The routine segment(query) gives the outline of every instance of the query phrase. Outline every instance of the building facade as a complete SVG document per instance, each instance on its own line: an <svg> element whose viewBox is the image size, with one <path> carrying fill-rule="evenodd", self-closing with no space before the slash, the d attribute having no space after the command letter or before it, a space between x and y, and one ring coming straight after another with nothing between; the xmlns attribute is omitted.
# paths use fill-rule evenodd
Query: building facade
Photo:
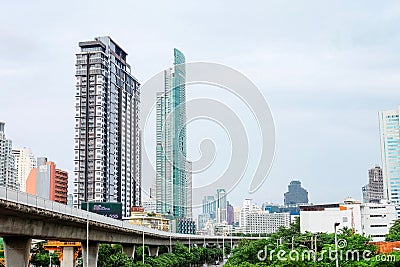
<svg viewBox="0 0 400 267"><path fill-rule="evenodd" d="M209 214L209 218L215 220L216 218L216 201L214 196L210 195L211 196L204 196L202 204L202 213L205 214Z"/></svg>
<svg viewBox="0 0 400 267"><path fill-rule="evenodd" d="M363 196L363 202L368 203L380 203L384 198L383 174L382 170L380 166L376 166L368 171L369 179L369 183L365 186L362 188Z"/></svg>
<svg viewBox="0 0 400 267"><path fill-rule="evenodd" d="M380 138L381 148L382 168L384 183L384 198L389 200L391 203L395 203L399 214L400 214L400 123L399 119L400 111L400 105L397 109L384 111L379 112Z"/></svg>
<svg viewBox="0 0 400 267"><path fill-rule="evenodd" d="M187 160L186 169L186 202L186 217L189 218L193 218L193 211L192 202L193 198L192 193L192 162L188 161Z"/></svg>
<svg viewBox="0 0 400 267"><path fill-rule="evenodd" d="M227 202L227 224L229 225L233 225L234 223L234 208L229 202L228 200Z"/></svg>
<svg viewBox="0 0 400 267"><path fill-rule="evenodd" d="M260 211L252 211L248 213L245 219L246 221L244 229L243 227L243 232L249 234L264 234L273 233L279 230L280 227L289 227L290 223L290 213L271 213L264 211L258 210Z"/></svg>
<svg viewBox="0 0 400 267"><path fill-rule="evenodd" d="M216 202L217 208L216 214L217 216L216 220L217 224L227 223L227 203L226 190L224 189L217 189L217 204Z"/></svg>
<svg viewBox="0 0 400 267"><path fill-rule="evenodd" d="M347 198L343 203L339 203L316 205L301 206L300 217L300 227L302 233L308 232L315 233L321 232L334 233L334 223L340 223L338 229L344 228L353 229L355 233L356 233L370 237L375 241L385 241L385 235L389 233L389 229L397 218L395 206L396 205L384 203L361 203Z"/></svg>
<svg viewBox="0 0 400 267"><path fill-rule="evenodd" d="M174 62L172 67L164 71L164 92L157 93L156 112L156 190L157 212L164 214L170 214L177 218L183 218L187 216L187 173L186 169L187 165L186 154L186 94L185 83L186 79L185 64L185 57L178 49L174 49Z"/></svg>
<svg viewBox="0 0 400 267"><path fill-rule="evenodd" d="M5 133L5 123L0 121L0 186L4 186L8 187L12 189L19 189L19 185L17 179L17 172L15 164L15 158L12 152L12 141L6 138Z"/></svg>
<svg viewBox="0 0 400 267"><path fill-rule="evenodd" d="M26 181L28 177L31 170L32 169L36 167L36 161L33 154L32 153L31 149L27 148L23 148L19 149L13 149L12 152L15 158L15 165L17 172L17 181L19 185L19 190L26 192Z"/></svg>
<svg viewBox="0 0 400 267"><path fill-rule="evenodd" d="M80 207L81 202L91 201L102 202L122 202L123 216L128 216L131 206L141 206L141 155L139 121L140 83L131 75L131 68L127 61L127 53L115 42L109 37L98 37L91 41L79 42L80 52L76 54L76 94L75 137L74 206Z"/></svg>
<svg viewBox="0 0 400 267"><path fill-rule="evenodd" d="M66 204L68 203L68 173L65 171L56 168L56 163L49 161L44 157L39 157L37 160L37 168L33 168L30 172L28 177L26 181L26 192L30 194L34 195L61 203Z"/></svg>
<svg viewBox="0 0 400 267"><path fill-rule="evenodd" d="M299 181L291 181L289 185L288 186L288 190L289 191L284 194L284 204L287 205L306 204L308 203L308 191L301 187L301 182Z"/></svg>

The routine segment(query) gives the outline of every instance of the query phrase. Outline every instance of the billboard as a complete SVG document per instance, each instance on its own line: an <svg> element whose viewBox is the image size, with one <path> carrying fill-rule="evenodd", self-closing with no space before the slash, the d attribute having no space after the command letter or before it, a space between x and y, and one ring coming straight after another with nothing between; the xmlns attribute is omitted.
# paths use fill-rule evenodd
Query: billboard
<svg viewBox="0 0 400 267"><path fill-rule="evenodd" d="M118 202L89 202L89 211L95 213L108 217L115 219L122 219L122 203ZM81 203L81 209L83 210L87 210L87 204L88 203L85 202Z"/></svg>

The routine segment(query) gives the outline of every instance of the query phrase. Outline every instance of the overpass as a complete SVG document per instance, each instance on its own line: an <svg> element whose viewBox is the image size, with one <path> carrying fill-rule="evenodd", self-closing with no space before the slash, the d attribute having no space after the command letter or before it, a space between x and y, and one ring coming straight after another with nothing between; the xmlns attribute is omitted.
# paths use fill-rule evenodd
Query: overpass
<svg viewBox="0 0 400 267"><path fill-rule="evenodd" d="M85 267L88 260L91 266L97 266L97 257L99 243L122 244L124 252L129 256L133 257L136 247L144 245L149 247L150 256L158 255L159 246L167 246L169 250L176 241L190 246L194 244L200 245L213 244L221 244L226 241L236 244L242 237L206 236L171 233L148 228L143 226L133 225L128 222L113 219L62 204L8 188L0 186L0 236L4 238L4 250L6 267L28 267L29 256L32 238L38 239L82 242L82 256ZM68 262L64 262L61 266L66 267L73 266ZM71 255L71 251L63 251L63 255ZM89 224L89 232L87 232L87 224ZM87 247L87 237L89 242L89 247Z"/></svg>

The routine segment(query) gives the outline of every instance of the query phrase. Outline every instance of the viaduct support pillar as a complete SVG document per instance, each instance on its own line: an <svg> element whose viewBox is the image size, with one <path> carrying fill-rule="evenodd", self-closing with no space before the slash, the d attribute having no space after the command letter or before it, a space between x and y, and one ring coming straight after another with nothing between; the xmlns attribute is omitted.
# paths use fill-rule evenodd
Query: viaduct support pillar
<svg viewBox="0 0 400 267"><path fill-rule="evenodd" d="M89 265L87 266L92 267L97 267L98 254L99 248L99 243L95 242L89 242L89 247L88 251L89 253L89 257L87 260L87 249L86 242L82 242L82 252L83 266L87 267L86 263L87 261L88 260Z"/></svg>
<svg viewBox="0 0 400 267"><path fill-rule="evenodd" d="M5 260L6 266L20 267L24 267L28 266L29 262L29 258L32 238L28 237L22 237L16 236L18 237L12 236L14 237L3 237L4 244Z"/></svg>
<svg viewBox="0 0 400 267"><path fill-rule="evenodd" d="M159 250L159 246L149 246L149 256L154 257L154 256L158 256Z"/></svg>
<svg viewBox="0 0 400 267"><path fill-rule="evenodd" d="M123 244L123 252L130 258L134 259L136 248L137 247L133 244Z"/></svg>
<svg viewBox="0 0 400 267"><path fill-rule="evenodd" d="M62 256L61 267L75 267L74 262L74 247L62 247Z"/></svg>

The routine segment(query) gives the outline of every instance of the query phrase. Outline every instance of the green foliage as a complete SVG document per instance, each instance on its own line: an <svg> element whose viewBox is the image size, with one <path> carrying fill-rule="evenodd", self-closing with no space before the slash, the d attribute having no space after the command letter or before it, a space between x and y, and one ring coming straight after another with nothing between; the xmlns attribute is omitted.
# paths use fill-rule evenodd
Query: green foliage
<svg viewBox="0 0 400 267"><path fill-rule="evenodd" d="M40 242L35 245L31 251L32 255L31 254L30 264L36 267L48 267L50 264L50 258L49 251L46 251L43 246L44 242ZM52 254L51 262L55 265L59 265L60 263L57 252L56 252Z"/></svg>
<svg viewBox="0 0 400 267"><path fill-rule="evenodd" d="M386 237L386 241L400 241L400 219L399 219L395 221L394 225L390 228L389 233Z"/></svg>
<svg viewBox="0 0 400 267"><path fill-rule="evenodd" d="M120 245L116 245L102 244L99 246L98 261L98 266L101 267L133 267L134 265L132 259L130 259L122 250L122 246Z"/></svg>
<svg viewBox="0 0 400 267"><path fill-rule="evenodd" d="M295 221L289 228L280 228L277 232L270 235L266 238L252 241L243 239L239 242L238 247L233 250L233 254L224 266L229 267L244 267L265 266L284 267L288 266L301 267L305 266L318 267L331 267L335 266L335 242L334 234L320 233L317 234L317 254L315 259L314 254L310 253L309 258L307 253L311 252L311 239L316 234L306 233L300 234L299 221ZM350 229L341 229L338 234L338 239L342 242L339 248L339 265L342 267L362 267L371 266L375 267L400 266L400 253L391 253L382 257L392 257L390 261L383 261L378 259L383 255L376 255L377 248L373 245L369 243L370 239L366 237L356 234ZM364 259L363 253L368 256ZM327 252L331 251L331 257ZM278 257L278 252L281 253ZM261 258L259 260L258 254Z"/></svg>

